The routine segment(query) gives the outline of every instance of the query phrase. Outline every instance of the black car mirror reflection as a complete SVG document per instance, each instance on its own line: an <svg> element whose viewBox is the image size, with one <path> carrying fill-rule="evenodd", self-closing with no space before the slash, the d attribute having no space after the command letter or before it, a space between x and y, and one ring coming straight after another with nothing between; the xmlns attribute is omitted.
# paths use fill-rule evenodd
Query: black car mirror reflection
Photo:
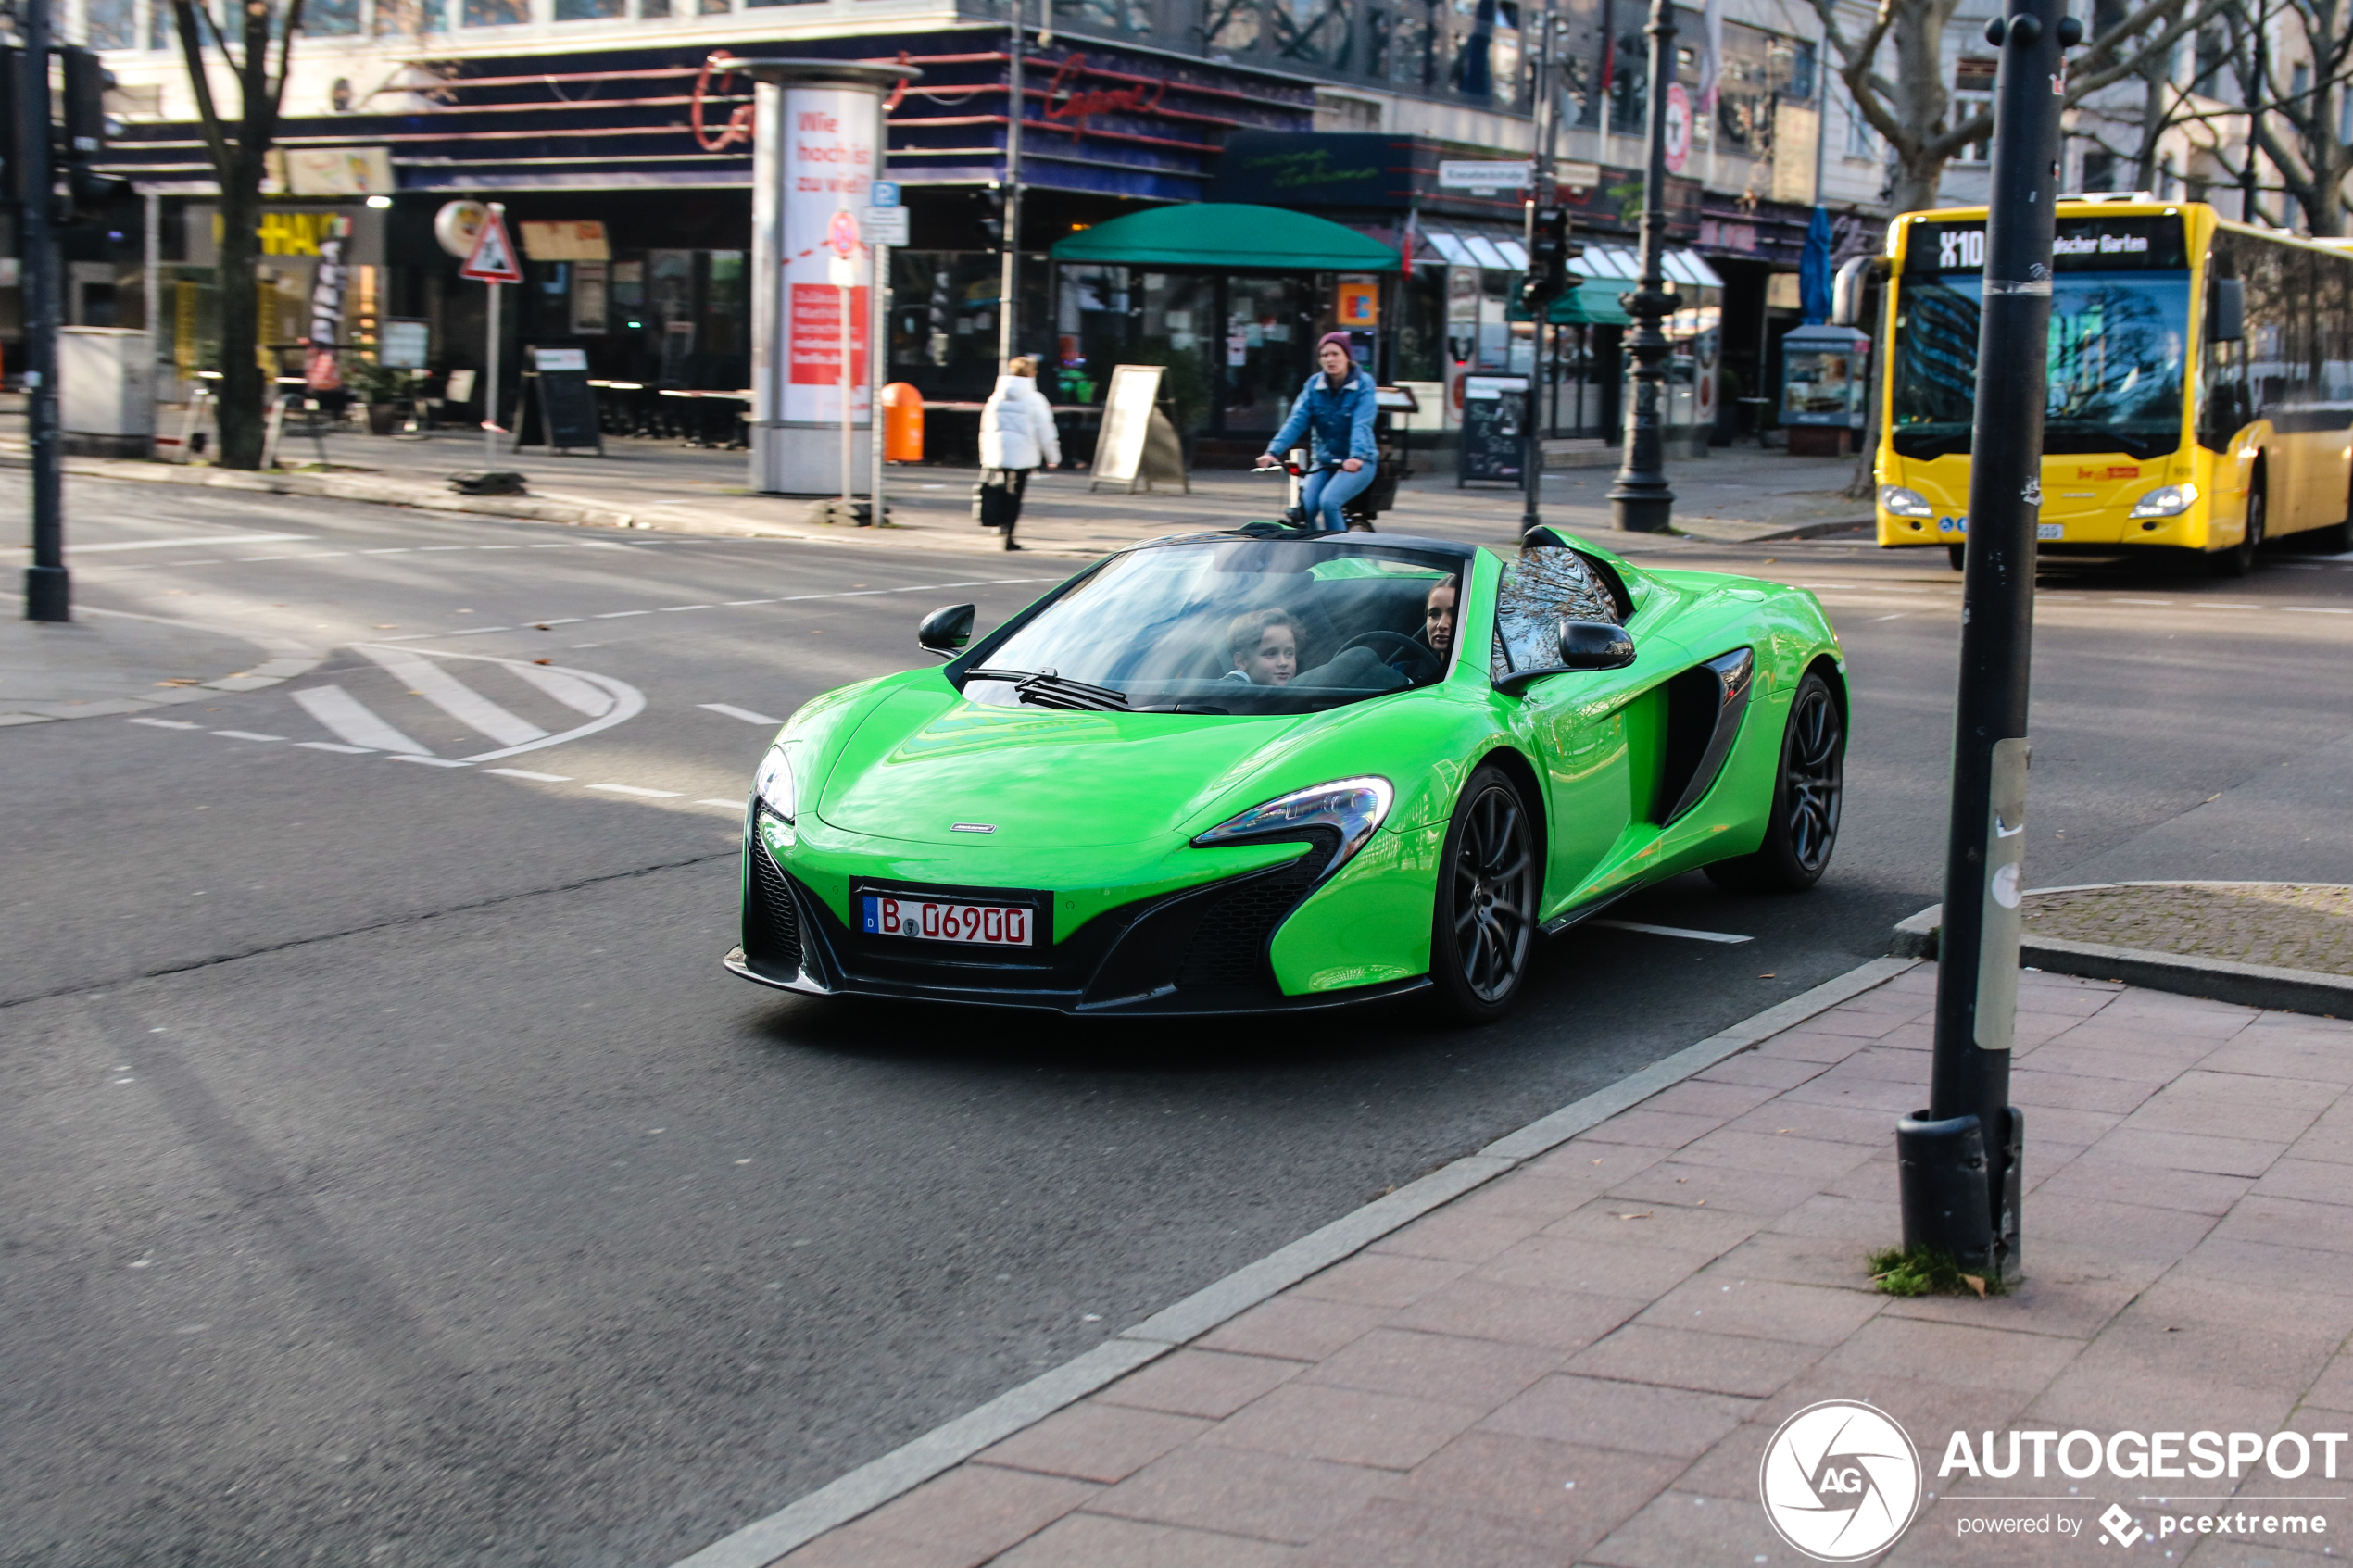
<svg viewBox="0 0 2353 1568"><path fill-rule="evenodd" d="M1631 665L1636 658L1636 647L1629 631L1612 622L1565 619L1559 622L1558 663L1548 666L1515 671L1496 683L1499 689L1516 693L1539 678L1558 673L1617 670Z"/></svg>
<svg viewBox="0 0 2353 1568"><path fill-rule="evenodd" d="M919 624L918 642L923 648L941 658L951 658L970 643L975 617L975 606L968 603L937 608L926 615Z"/></svg>

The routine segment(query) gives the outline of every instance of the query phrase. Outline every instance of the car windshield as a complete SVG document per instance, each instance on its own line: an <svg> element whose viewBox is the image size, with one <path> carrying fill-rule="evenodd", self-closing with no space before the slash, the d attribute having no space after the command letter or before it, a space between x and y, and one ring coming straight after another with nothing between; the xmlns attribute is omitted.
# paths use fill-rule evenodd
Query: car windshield
<svg viewBox="0 0 2353 1568"><path fill-rule="evenodd" d="M2188 337L2188 274L2183 271L2059 271L2055 279L2046 357L2045 451L2056 454L2124 452L2146 459L2176 449L2181 440L2184 360ZM1896 322L1895 379L1891 423L1894 445L1901 456L1926 458L1970 451L1982 282L1971 274L1948 274L1939 279L1906 279Z"/></svg>
<svg viewBox="0 0 2353 1568"><path fill-rule="evenodd" d="M1298 539L1217 538L1144 547L1121 554L1076 582L1003 639L984 646L961 670L966 697L989 704L1239 715L1311 712L1435 683L1451 665L1464 558L1431 551Z"/></svg>

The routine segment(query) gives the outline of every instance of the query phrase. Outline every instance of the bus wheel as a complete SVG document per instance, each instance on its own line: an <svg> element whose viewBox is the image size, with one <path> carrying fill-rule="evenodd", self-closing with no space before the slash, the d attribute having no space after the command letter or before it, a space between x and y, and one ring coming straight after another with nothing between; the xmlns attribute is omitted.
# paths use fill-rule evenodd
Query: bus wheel
<svg viewBox="0 0 2353 1568"><path fill-rule="evenodd" d="M1956 571L1963 571L1965 565L1965 545L1954 544L1947 546L1949 562L1952 570Z"/></svg>
<svg viewBox="0 0 2353 1568"><path fill-rule="evenodd" d="M2264 538L2267 507L2266 488L2259 479L2247 497L2245 533L2238 545L2208 557L2209 571L2218 578L2237 578L2246 576L2254 566L2257 552Z"/></svg>

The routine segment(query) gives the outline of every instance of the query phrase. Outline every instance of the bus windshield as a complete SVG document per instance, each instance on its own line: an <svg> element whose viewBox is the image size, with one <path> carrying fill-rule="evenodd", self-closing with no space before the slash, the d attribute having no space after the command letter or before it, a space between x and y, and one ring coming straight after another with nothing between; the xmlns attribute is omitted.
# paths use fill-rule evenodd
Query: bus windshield
<svg viewBox="0 0 2353 1568"><path fill-rule="evenodd" d="M2054 454L2126 453L2144 461L2178 448L2183 422L2183 379L2188 349L2189 274L2185 271L2067 271L2056 275L2048 341L2045 451ZM1898 455L1922 459L1970 452L1982 280L1973 273L1905 279L1898 304L1891 435Z"/></svg>

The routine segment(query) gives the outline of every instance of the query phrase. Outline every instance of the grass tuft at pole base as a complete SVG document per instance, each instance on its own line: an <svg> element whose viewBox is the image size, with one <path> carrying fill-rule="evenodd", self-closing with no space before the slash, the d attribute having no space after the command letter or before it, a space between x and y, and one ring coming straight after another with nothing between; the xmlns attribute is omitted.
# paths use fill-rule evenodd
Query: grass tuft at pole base
<svg viewBox="0 0 2353 1568"><path fill-rule="evenodd" d="M1904 1298L1936 1295L1989 1297L2007 1294L2007 1286L2000 1278L1963 1273L1952 1256L1939 1248L1924 1248L1913 1252L1898 1246L1868 1253L1867 1261L1875 1288L1884 1293Z"/></svg>

